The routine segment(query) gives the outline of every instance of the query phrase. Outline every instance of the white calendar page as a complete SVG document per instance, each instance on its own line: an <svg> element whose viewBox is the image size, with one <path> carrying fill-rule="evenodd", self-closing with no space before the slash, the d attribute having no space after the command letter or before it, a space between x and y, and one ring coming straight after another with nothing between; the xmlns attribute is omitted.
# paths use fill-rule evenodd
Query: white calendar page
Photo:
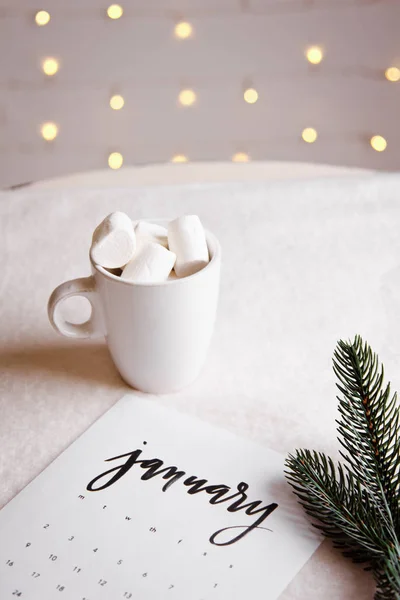
<svg viewBox="0 0 400 600"><path fill-rule="evenodd" d="M116 404L0 512L0 596L1 600L113 600L166 600L276 599L322 541L306 521L284 477L284 458L275 452L241 439L228 432L181 414L152 400L144 400L130 393Z"/></svg>

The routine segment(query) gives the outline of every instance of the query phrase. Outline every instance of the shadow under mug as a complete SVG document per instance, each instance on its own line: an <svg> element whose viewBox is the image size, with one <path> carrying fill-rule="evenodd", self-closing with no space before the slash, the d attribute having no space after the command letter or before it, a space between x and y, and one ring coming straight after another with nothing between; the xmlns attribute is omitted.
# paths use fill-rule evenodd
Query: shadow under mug
<svg viewBox="0 0 400 600"><path fill-rule="evenodd" d="M195 274L181 279L173 279L158 283L131 283L116 276L94 262L90 256L92 276L67 281L56 288L49 298L48 307L49 320L55 329L64 336L78 338L89 338L105 336L114 364L125 381L134 388L149 393L166 393L176 391L193 382L197 377L205 361L215 322L218 300L221 258L220 244L214 235L206 231L206 235L210 258L208 265ZM62 301L73 296L85 296L91 304L92 312L90 317L84 324L74 324L66 321L61 312ZM167 220L151 220L160 224L166 224Z"/></svg>

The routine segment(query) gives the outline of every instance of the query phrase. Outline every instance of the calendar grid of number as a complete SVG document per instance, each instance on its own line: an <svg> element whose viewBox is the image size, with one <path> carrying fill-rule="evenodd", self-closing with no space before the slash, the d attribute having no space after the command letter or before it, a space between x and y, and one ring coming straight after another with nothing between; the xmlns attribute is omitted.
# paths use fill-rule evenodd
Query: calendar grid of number
<svg viewBox="0 0 400 600"><path fill-rule="evenodd" d="M0 600L51 600L59 598L63 600L219 600L227 598L276 598L321 542L311 530L283 485L283 460L278 454L240 439L227 432L181 415L152 402L131 395L124 398L97 422L0 512Z"/></svg>

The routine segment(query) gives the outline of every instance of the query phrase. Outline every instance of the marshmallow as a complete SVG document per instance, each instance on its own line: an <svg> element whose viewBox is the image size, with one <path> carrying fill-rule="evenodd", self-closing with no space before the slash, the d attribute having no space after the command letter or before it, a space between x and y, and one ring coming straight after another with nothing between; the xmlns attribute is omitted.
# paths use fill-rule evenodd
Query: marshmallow
<svg viewBox="0 0 400 600"><path fill-rule="evenodd" d="M176 261L174 269L178 277L185 277L194 274L206 266L209 261L209 255L207 243L203 228L198 215L187 215L170 222L168 226L168 241L170 250L176 254Z"/></svg>
<svg viewBox="0 0 400 600"><path fill-rule="evenodd" d="M155 224L149 223L145 221L141 221L135 226L135 231L137 242L138 247L151 242L160 244L166 248L168 248L168 233L166 228L162 226Z"/></svg>
<svg viewBox="0 0 400 600"><path fill-rule="evenodd" d="M126 265L122 273L121 278L136 283L148 283L166 281L175 263L176 255L157 243L151 242L142 246L134 256L132 260Z"/></svg>
<svg viewBox="0 0 400 600"><path fill-rule="evenodd" d="M124 212L114 212L107 216L97 227L93 233L91 251L91 255L94 262L106 268L120 268L127 264L133 256L136 248L136 237L131 219Z"/></svg>

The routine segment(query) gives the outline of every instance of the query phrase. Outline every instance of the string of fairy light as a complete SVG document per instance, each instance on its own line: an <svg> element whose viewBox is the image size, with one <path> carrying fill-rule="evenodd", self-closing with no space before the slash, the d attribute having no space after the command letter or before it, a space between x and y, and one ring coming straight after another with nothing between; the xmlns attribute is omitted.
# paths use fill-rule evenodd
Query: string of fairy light
<svg viewBox="0 0 400 600"><path fill-rule="evenodd" d="M311 66L316 67L323 62L325 55L325 49L318 44L309 46L304 49L304 58ZM181 40L188 40L194 36L194 26L186 20L181 20L175 23L173 32L176 39ZM177 99L178 104L183 107L188 108L195 106L198 100L198 96L195 90L190 88L180 89ZM60 69L60 62L58 58L49 55L41 60L41 68L46 77L55 77ZM55 140L59 133L59 126L51 121L40 124L40 134L47 143ZM298 134L301 140L308 145L317 142L319 134L316 128L308 123ZM243 101L251 106L259 101L259 93L254 85L246 85L243 89ZM369 138L370 147L377 152L384 152L387 147L387 141L384 136L377 132ZM393 64L382 70L382 76L390 83L400 82L400 68ZM111 4L106 10L106 16L112 20L118 20L124 16L124 7L118 4ZM115 151L108 155L108 164L111 169L118 169L123 166L124 158L121 152ZM112 110L117 111L122 110L125 105L125 98L120 94L113 94L109 99L109 105ZM51 14L45 10L40 10L35 15L34 19L37 26L42 27L47 26L51 21ZM238 151L232 155L231 160L235 162L247 162L252 159L246 151ZM185 163L189 161L189 157L181 153L171 156L170 161L174 163Z"/></svg>

